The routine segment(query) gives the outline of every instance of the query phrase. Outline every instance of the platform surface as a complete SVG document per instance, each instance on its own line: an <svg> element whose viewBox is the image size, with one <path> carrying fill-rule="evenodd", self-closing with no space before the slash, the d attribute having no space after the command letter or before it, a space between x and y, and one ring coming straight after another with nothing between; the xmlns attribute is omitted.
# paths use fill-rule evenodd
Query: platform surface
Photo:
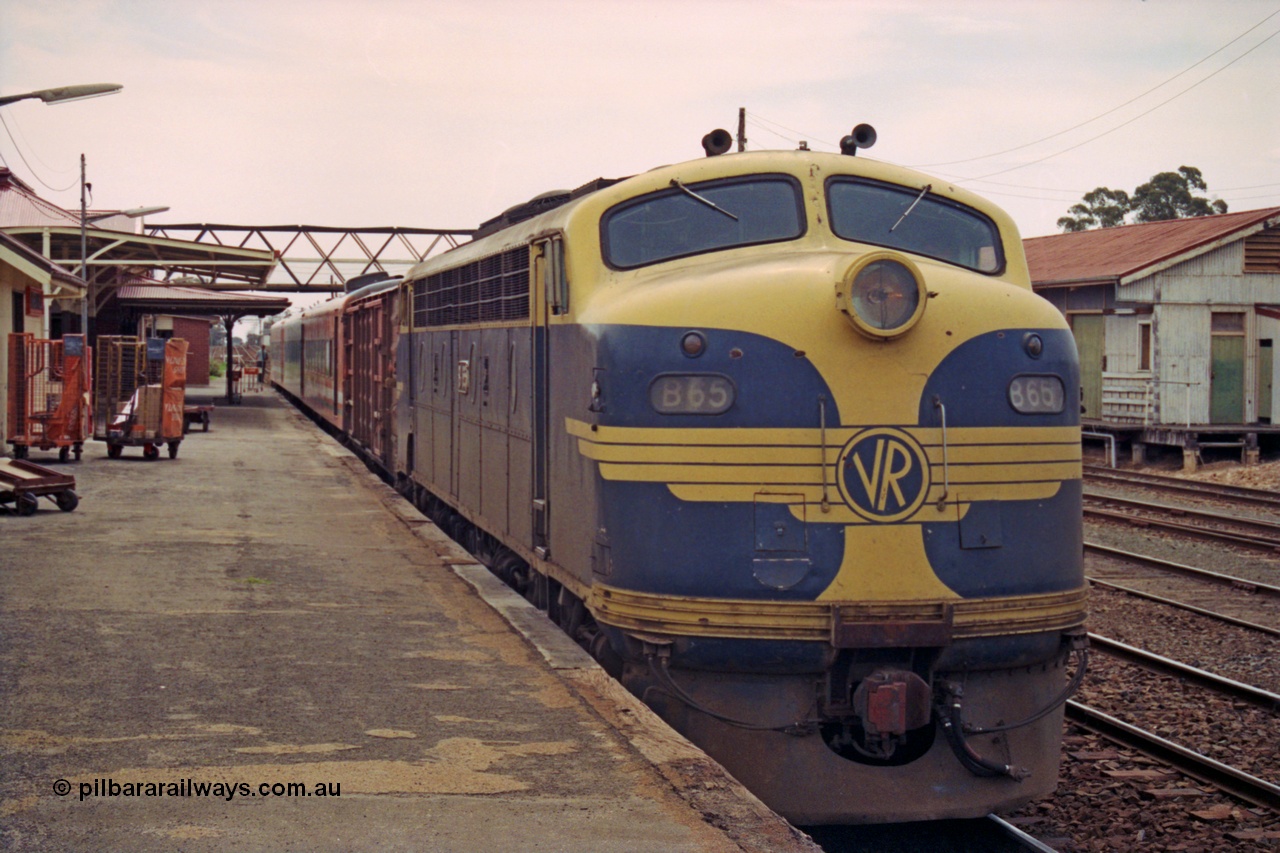
<svg viewBox="0 0 1280 853"><path fill-rule="evenodd" d="M601 674L587 658L330 438L272 392L249 393L234 407L194 389L187 402L217 402L210 432L188 434L177 459L144 460L137 448L109 461L104 443L88 442L82 462L58 464L55 454L33 453L33 461L76 474L81 504L64 514L45 501L34 516L0 515L0 849L26 851L420 850L441 851L779 851L817 849ZM309 794L289 796L291 782Z"/></svg>

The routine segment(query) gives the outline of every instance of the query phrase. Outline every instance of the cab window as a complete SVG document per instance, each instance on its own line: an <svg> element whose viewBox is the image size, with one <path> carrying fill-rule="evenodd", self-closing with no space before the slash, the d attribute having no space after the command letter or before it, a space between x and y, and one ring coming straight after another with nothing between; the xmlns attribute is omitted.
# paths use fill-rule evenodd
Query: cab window
<svg viewBox="0 0 1280 853"><path fill-rule="evenodd" d="M843 239L896 249L933 258L983 273L995 274L1003 271L1004 263L998 229L990 219L973 209L930 195L925 187L910 187L837 176L826 183L829 216L834 232Z"/></svg>
<svg viewBox="0 0 1280 853"><path fill-rule="evenodd" d="M614 269L630 269L671 259L743 246L795 239L804 233L803 203L798 182L785 175L756 175L748 177L689 184L673 181L670 188L620 204L606 212L600 225L605 262Z"/></svg>

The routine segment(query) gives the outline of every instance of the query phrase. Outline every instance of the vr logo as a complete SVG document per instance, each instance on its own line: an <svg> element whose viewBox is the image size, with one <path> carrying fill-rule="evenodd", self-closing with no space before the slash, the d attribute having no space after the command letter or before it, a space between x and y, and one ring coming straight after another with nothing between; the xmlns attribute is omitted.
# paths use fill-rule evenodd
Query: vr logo
<svg viewBox="0 0 1280 853"><path fill-rule="evenodd" d="M891 522L903 520L915 512L924 502L930 483L928 459L919 443L906 433L892 428L873 428L855 435L841 451L838 481L841 492L847 504L857 513L870 521Z"/></svg>

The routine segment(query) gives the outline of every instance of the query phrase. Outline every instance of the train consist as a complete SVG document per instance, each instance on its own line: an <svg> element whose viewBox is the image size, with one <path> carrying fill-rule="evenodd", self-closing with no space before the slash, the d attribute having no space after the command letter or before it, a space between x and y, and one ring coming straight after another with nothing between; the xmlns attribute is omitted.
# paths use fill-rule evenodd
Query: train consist
<svg viewBox="0 0 1280 853"><path fill-rule="evenodd" d="M1083 675L1086 595L1082 566L1078 367L1074 342L1058 311L1032 293L1020 238L1009 216L976 195L926 175L853 155L875 137L860 125L835 155L801 150L725 154L728 135L708 134L706 158L539 197L484 224L468 244L273 326L278 385L368 453L416 504L574 635L632 690L781 814L800 824L904 821L985 815L1051 792L1056 782L1064 700Z"/></svg>

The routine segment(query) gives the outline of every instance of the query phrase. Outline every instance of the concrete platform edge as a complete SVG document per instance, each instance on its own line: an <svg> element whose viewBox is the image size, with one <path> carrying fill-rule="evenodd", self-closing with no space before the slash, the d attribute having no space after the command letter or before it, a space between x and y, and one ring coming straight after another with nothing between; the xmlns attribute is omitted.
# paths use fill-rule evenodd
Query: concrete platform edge
<svg viewBox="0 0 1280 853"><path fill-rule="evenodd" d="M324 446L380 494L383 505L428 545L539 653L569 688L657 770L682 800L747 853L774 853L781 850L820 853L822 849L748 790L722 766L681 735L612 678L587 653L566 636L535 607L504 584L364 464L360 457L330 437Z"/></svg>

